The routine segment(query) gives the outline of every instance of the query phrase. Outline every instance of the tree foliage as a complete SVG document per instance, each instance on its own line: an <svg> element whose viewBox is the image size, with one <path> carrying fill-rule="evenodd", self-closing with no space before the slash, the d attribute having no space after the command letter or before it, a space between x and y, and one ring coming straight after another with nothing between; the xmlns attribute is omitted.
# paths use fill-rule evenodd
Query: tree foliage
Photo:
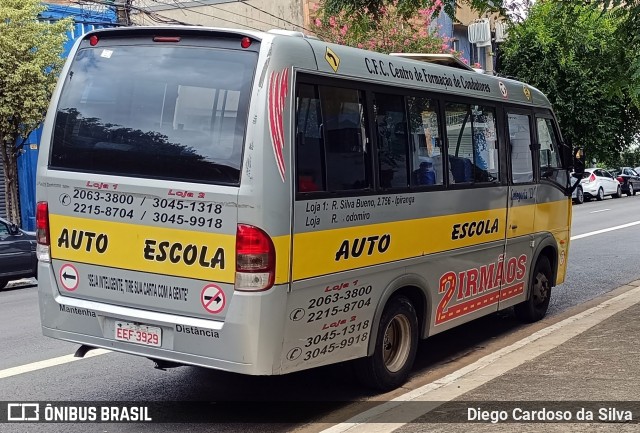
<svg viewBox="0 0 640 433"><path fill-rule="evenodd" d="M431 7L418 10L415 17L404 17L399 9L395 6L383 7L375 15L366 8L352 13L344 11L339 12L335 15L328 15L324 9L324 5L320 7L318 16L312 24L314 32L323 40L345 45L386 53L397 52L442 53L453 54L457 56L461 54L451 47L449 37L438 35L438 29L431 25L431 20L435 13L442 5L441 0L436 0Z"/></svg>
<svg viewBox="0 0 640 433"><path fill-rule="evenodd" d="M628 91L636 106L640 107L640 0L589 0L592 6L618 20L619 24L615 35L616 39L626 50L630 61L624 65L628 67L624 75L625 80L620 80L618 84L621 91ZM630 77L630 81L625 79Z"/></svg>
<svg viewBox="0 0 640 433"><path fill-rule="evenodd" d="M573 144L583 146L588 160L609 161L631 146L640 129L640 114L629 93L620 90L620 82L631 80L628 74L631 59L625 48L616 38L621 22L618 18L601 12L578 2L538 2L530 10L527 20L510 28L509 38L502 48L501 73L526 82L538 88L546 94L553 105L565 139L570 138Z"/></svg>
<svg viewBox="0 0 640 433"><path fill-rule="evenodd" d="M329 15L336 15L342 12L352 15L366 9L376 18L386 7L396 5L401 15L407 18L415 15L418 10L433 7L435 0L324 0L324 11ZM448 15L451 19L456 20L456 12L462 3L467 4L473 10L477 11L479 16L486 13L498 13L503 16L510 16L516 21L523 18L523 14L531 3L531 0L442 0L442 6L441 10ZM438 8L436 15L440 10Z"/></svg>
<svg viewBox="0 0 640 433"><path fill-rule="evenodd" d="M9 219L15 223L19 223L19 210L17 176L17 158L21 145L32 131L37 128L44 118L51 95L55 87L57 76L63 64L61 56L66 35L66 30L70 28L71 20L63 20L51 24L37 20L44 8L39 0L0 0L0 89L0 150L5 175L7 211Z"/></svg>

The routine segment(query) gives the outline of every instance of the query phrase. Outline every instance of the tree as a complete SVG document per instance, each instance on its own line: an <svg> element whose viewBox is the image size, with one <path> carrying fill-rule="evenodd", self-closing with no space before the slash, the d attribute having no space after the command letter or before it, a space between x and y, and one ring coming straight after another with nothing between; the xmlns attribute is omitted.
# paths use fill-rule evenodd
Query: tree
<svg viewBox="0 0 640 433"><path fill-rule="evenodd" d="M345 45L386 53L397 52L442 53L461 55L449 45L449 38L438 34L437 30L430 25L434 14L442 5L440 0L436 0L431 7L418 10L415 17L404 17L397 7L393 6L381 8L375 15L366 8L350 14L343 10L336 15L327 16L321 5L319 16L324 18L316 18L312 25L314 32L323 40Z"/></svg>
<svg viewBox="0 0 640 433"><path fill-rule="evenodd" d="M400 12L405 18L415 16L418 10L433 7L435 0L324 0L323 4L323 8L327 15L337 15L342 12L352 15L366 9L376 17L388 6L396 6ZM503 16L511 16L515 20L523 19L522 13L531 5L531 0L441 0L442 6L442 10L455 21L456 17L456 9L460 7L460 3L465 3L480 14L491 13L497 13ZM440 11L437 9L436 14Z"/></svg>
<svg viewBox="0 0 640 433"><path fill-rule="evenodd" d="M0 0L0 89L0 148L5 179L7 211L9 220L15 223L20 222L19 209L17 175L17 157L28 136L43 120L53 91L55 87L57 76L63 64L62 53L67 30L70 29L71 20L62 20L51 24L39 21L38 16L46 8L37 0Z"/></svg>
<svg viewBox="0 0 640 433"><path fill-rule="evenodd" d="M617 18L577 2L538 2L530 9L527 20L510 28L509 38L502 48L501 73L526 82L536 87L546 94L553 105L565 139L570 138L573 144L583 146L588 160L595 158L600 161L610 161L611 157L630 147L640 128L640 114L629 93L620 91L619 82L632 80L629 74L631 59L623 45L619 43L616 37L621 21Z"/></svg>
<svg viewBox="0 0 640 433"><path fill-rule="evenodd" d="M619 24L616 30L616 39L627 50L627 54L630 58L630 62L627 63L628 68L625 72L623 79L618 82L619 87L622 92L628 91L636 106L640 107L640 4L640 0L590 0L589 3L613 17L619 20Z"/></svg>

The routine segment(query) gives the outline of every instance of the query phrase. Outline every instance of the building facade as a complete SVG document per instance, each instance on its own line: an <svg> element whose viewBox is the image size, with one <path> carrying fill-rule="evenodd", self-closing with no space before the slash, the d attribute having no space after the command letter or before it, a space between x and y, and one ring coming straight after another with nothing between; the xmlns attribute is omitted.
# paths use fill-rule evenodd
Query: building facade
<svg viewBox="0 0 640 433"><path fill-rule="evenodd" d="M254 30L265 31L276 28L299 31L304 30L306 0L251 0L245 1L225 0L130 0L130 17L133 24L141 25L184 24L214 27L221 27L242 28Z"/></svg>

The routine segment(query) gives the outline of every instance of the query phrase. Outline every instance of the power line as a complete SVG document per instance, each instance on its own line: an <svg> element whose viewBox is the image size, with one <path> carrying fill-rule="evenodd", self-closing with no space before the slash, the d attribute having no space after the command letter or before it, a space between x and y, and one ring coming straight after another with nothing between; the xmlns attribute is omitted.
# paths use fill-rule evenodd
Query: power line
<svg viewBox="0 0 640 433"><path fill-rule="evenodd" d="M304 27L304 26L294 23L284 18L275 15L250 4L245 2L247 0L240 0L236 3L241 3L246 6L250 7L260 12L298 28L300 28L308 32L313 33L313 31ZM204 12L196 11L181 5L175 0L172 1L180 10L196 13L229 22L237 25L249 27L256 30L263 31L263 30L216 16L205 13ZM227 13L231 13L230 11L198 0L191 0L192 2ZM271 26L279 27L281 25L264 21L244 15L238 14L240 16L248 20L254 21ZM152 0L153 2L168 6L170 4L156 0Z"/></svg>
<svg viewBox="0 0 640 433"><path fill-rule="evenodd" d="M155 12L145 10L145 9L135 6L130 3L126 3L126 7L130 9L146 15L153 21L157 23L164 24L172 24L183 25L190 26L195 24L187 23L183 22L172 18L161 15ZM113 1L103 0L75 0L74 3L81 4L80 2L86 3L87 2L109 6L114 6Z"/></svg>
<svg viewBox="0 0 640 433"><path fill-rule="evenodd" d="M223 18L203 12L195 10L179 5L178 0L173 0L177 7L183 11L188 12L195 13L213 18L234 24L240 26L248 27L254 30L261 31L265 31L247 24L243 24L235 21ZM231 13L223 9L213 6L214 5L204 4L200 1L192 0L193 2L216 9L218 9L226 13ZM270 25L272 24L258 20L254 20L265 24ZM166 4L161 2L157 0L152 0L157 3ZM240 15L245 18L248 17Z"/></svg>
<svg viewBox="0 0 640 433"><path fill-rule="evenodd" d="M302 26L291 22L285 19L272 14L257 7L248 3L247 4L247 0L240 0L240 3L242 3L252 8L268 15L276 18L286 22L296 27L298 27L311 33L313 33L313 31Z"/></svg>
<svg viewBox="0 0 640 433"><path fill-rule="evenodd" d="M222 11L226 13L232 13L222 8L212 5L206 4L200 1L196 0L191 0L196 3L216 9ZM272 27L274 26L274 24L254 18L251 18L245 15L243 15L237 14L244 18L259 22L263 24L266 24ZM288 21L281 18L277 18L282 21L289 22ZM289 24L291 24L295 26L295 24L291 23ZM239 3L244 3L240 1ZM277 23L276 26L278 26Z"/></svg>
<svg viewBox="0 0 640 433"><path fill-rule="evenodd" d="M240 26L249 28L255 30L260 31L264 31L264 30L245 24L239 23L235 21L230 20L206 13L177 5L177 8L185 12L189 12L213 18L234 24ZM165 5L168 3L163 3L157 0L152 0L156 3L159 3ZM145 13L150 13L150 11L145 11ZM154 14L158 14L155 11ZM200 3L199 1L195 3ZM205 4L207 6L211 6L206 4ZM169 17L164 16L167 18Z"/></svg>

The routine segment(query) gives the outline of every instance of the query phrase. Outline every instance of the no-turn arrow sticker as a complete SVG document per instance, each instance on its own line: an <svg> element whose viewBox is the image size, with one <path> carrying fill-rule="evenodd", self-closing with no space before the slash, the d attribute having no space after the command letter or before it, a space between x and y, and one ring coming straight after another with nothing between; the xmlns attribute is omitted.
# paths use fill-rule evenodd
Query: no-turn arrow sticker
<svg viewBox="0 0 640 433"><path fill-rule="evenodd" d="M201 302L203 306L209 313L216 314L220 313L225 307L226 299L224 292L221 288L214 284L209 284L202 289L201 296Z"/></svg>
<svg viewBox="0 0 640 433"><path fill-rule="evenodd" d="M60 269L59 273L61 285L68 291L73 291L77 289L79 282L79 274L77 269L73 265L69 264L64 264Z"/></svg>

